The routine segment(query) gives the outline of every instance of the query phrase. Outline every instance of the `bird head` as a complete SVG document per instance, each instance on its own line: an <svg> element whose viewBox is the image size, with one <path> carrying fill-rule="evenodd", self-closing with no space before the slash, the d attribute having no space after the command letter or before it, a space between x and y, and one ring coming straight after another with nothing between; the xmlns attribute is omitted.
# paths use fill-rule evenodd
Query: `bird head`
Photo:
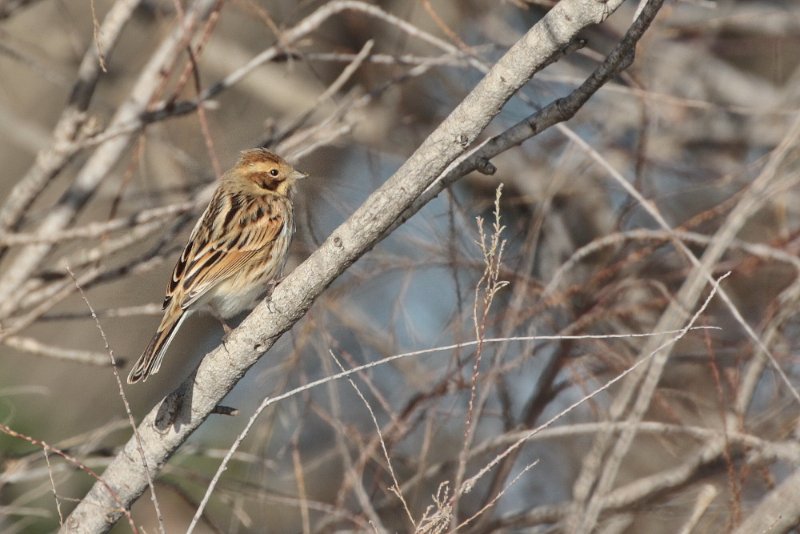
<svg viewBox="0 0 800 534"><path fill-rule="evenodd" d="M257 148L242 151L239 159L231 174L233 179L239 181L254 194L263 194L276 193L284 196L288 196L295 182L308 176L295 169L281 157L263 148Z"/></svg>

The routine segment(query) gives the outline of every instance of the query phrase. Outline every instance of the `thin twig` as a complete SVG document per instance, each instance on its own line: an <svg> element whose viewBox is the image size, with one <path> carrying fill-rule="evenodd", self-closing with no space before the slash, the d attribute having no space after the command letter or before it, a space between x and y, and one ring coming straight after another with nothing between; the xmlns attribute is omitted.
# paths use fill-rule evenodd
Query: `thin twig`
<svg viewBox="0 0 800 534"><path fill-rule="evenodd" d="M163 515L161 511L150 472L150 468L146 464L146 457L142 443L141 437L138 432L134 418L117 369L117 364L113 350L110 346L108 339L97 315L74 274L68 266L67 271L72 279L82 299L89 310L102 339L110 361L111 362L113 374L117 383L119 394L124 406L129 423L138 442L139 453L145 466L145 471L150 492L150 496L155 510L158 524L160 534L166 534Z"/></svg>

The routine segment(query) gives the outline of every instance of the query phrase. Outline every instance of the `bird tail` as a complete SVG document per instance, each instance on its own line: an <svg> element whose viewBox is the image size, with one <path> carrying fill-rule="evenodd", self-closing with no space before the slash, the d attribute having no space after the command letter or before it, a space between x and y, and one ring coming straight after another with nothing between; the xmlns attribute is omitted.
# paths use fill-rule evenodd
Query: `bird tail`
<svg viewBox="0 0 800 534"><path fill-rule="evenodd" d="M158 372L167 349L187 315L181 308L176 310L168 310L165 314L155 334L145 350L135 363L133 368L127 378L128 385L141 381L146 381L149 376Z"/></svg>

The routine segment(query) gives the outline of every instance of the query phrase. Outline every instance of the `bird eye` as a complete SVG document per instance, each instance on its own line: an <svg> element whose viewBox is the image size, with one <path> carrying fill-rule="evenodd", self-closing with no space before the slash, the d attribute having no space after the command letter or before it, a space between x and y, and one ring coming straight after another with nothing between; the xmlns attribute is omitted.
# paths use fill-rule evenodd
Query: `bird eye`
<svg viewBox="0 0 800 534"><path fill-rule="evenodd" d="M269 172L271 176L276 177L278 176L279 172L277 169L274 168L269 171Z"/></svg>

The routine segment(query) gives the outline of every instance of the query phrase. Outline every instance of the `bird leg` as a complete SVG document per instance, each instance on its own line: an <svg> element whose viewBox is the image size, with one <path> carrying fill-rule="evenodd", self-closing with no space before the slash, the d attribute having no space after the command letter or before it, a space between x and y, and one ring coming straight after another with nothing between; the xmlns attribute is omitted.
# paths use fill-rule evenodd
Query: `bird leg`
<svg viewBox="0 0 800 534"><path fill-rule="evenodd" d="M266 293L264 299L266 303L268 309L272 314L277 313L277 309L273 305L272 298L272 294L276 286L282 281L283 277L279 279L274 279L267 283L267 288Z"/></svg>
<svg viewBox="0 0 800 534"><path fill-rule="evenodd" d="M226 344L226 342L230 334L233 330L227 323L224 319L213 307L209 307L209 311L212 316L219 322L223 329L224 333L221 340L223 346L227 352L228 350Z"/></svg>

